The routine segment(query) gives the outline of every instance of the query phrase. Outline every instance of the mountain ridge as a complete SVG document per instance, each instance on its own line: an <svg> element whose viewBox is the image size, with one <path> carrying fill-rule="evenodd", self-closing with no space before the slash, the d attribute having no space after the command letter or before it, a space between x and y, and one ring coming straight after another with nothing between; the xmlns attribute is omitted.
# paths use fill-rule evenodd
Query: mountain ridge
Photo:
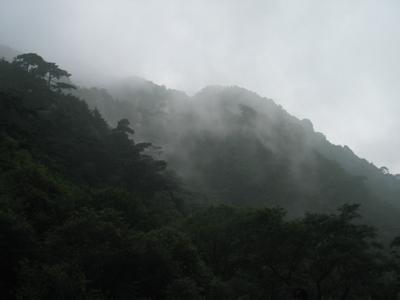
<svg viewBox="0 0 400 300"><path fill-rule="evenodd" d="M168 88L136 76L117 82L111 82L105 89L93 88L80 88L74 94L85 100L92 109L97 108L111 126L116 126L119 120L125 118L130 120L135 131L135 139L139 141L148 141L160 147L162 152L153 152L167 161L172 169L178 173L190 187L207 198L250 205L269 205L273 204L264 199L269 192L266 186L275 180L274 173L283 176L280 172L286 172L293 182L281 182L281 190L289 188L304 194L301 201L294 206L301 206L304 199L320 198L320 192L312 181L320 180L321 159L319 155L336 163L348 173L365 182L373 198L377 199L386 205L397 207L400 193L400 182L397 177L386 173L366 160L358 157L349 147L331 144L322 133L314 131L312 121L305 119L301 120L287 112L283 107L272 100L242 87L234 86L207 86L191 96L181 91ZM260 191L247 199L240 199L241 190L232 193L236 188L235 180L244 184L243 191L251 189ZM287 202L290 197L297 197L298 193L280 192L275 204L281 204ZM248 175L240 175L240 171L231 166L236 160ZM197 151L210 147L214 150L205 158ZM225 143L234 143L229 154L224 148ZM308 175L304 168L308 168L314 179L305 179ZM228 155L233 155L230 159L219 165ZM318 203L323 210L324 203L321 198ZM305 205L304 211L309 207L315 207L315 204ZM281 166L283 170L274 169L270 166ZM207 177L213 177L217 176L212 183ZM218 181L229 176L232 180ZM263 161L270 161L261 168ZM335 201L342 201L335 195ZM290 211L289 206L282 205Z"/></svg>
<svg viewBox="0 0 400 300"><path fill-rule="evenodd" d="M137 139L149 141L160 147L163 152L161 157L198 193L210 200L215 199L230 203L250 205L280 205L296 215L310 209L320 211L346 201L365 202L375 205L389 207L371 210L372 218L381 218L382 209L392 211L388 227L394 227L396 213L399 209L400 181L393 175L385 173L373 164L358 156L347 146L334 145L321 133L314 130L312 122L306 119L301 120L290 114L281 106L270 99L238 86L211 86L203 88L192 96L181 94L179 99L174 98L176 91L170 93L165 87L146 80L145 86L138 89L127 86L113 87L100 96L97 89L77 91L77 95L86 100L90 107L99 109L110 124L114 124L120 117L128 118L132 123L136 131ZM355 178L360 189L357 196L353 199L343 191L351 189L351 184L334 182L334 177L346 173ZM278 183L285 192L273 191L267 187L268 183L285 176L281 171L294 178ZM110 109L115 111L113 116L107 116L110 112L105 107L112 102ZM367 189L370 196L362 196L363 184ZM323 200L324 194L331 195L331 200ZM208 150L207 155L202 155L199 149ZM242 170L231 166L238 162ZM226 150L228 143L233 143L230 151ZM270 166L281 166L281 170L275 169ZM330 182L327 187L320 180ZM243 191L253 191L250 196ZM338 175L329 175L330 170ZM300 195L300 200L292 200ZM309 201L304 199L321 199Z"/></svg>
<svg viewBox="0 0 400 300"><path fill-rule="evenodd" d="M29 54L26 61L10 63L0 59L0 241L1 247L0 292L5 299L294 299L300 291L314 299L395 299L398 294L400 267L399 237L393 238L400 230L389 226L397 225L399 210L368 192L365 178L351 175L336 163L313 149L315 135L310 122L296 119L273 103L238 88L220 90L206 89L187 105L164 88L156 91L149 89L119 91L133 98L126 102L117 101L104 89L77 90L90 104L95 101L113 117L128 116L137 126L131 127L128 118L121 118L114 126L109 126L97 108L90 109L84 101L48 82L48 73L37 72ZM150 137L165 148L164 156L178 176L168 170L168 164L147 152L157 150L148 142L137 142L137 135ZM360 212L367 218L360 222Z"/></svg>

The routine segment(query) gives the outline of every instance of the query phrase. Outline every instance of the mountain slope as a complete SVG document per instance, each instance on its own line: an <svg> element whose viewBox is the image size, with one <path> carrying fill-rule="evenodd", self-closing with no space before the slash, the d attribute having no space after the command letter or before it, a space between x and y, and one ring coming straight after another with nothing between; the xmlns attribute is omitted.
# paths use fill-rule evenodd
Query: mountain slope
<svg viewBox="0 0 400 300"><path fill-rule="evenodd" d="M332 145L321 133L315 132L310 121L296 119L271 100L239 87L208 87L191 97L144 80L134 79L108 87L110 91L94 89L77 90L77 94L86 99L91 107L97 107L111 124L121 117L131 119L139 139L147 140L162 147L162 156L190 188L194 192L211 202L215 201L250 206L279 205L287 209L291 215L298 216L308 210L319 211L330 211L342 203L361 203L368 217L387 231L396 230L396 220L399 212L400 181L394 176L384 173L372 164L358 157L347 147Z"/></svg>
<svg viewBox="0 0 400 300"><path fill-rule="evenodd" d="M181 200L174 195L178 191L173 180L165 171L166 162L154 159L144 153L149 143L135 143L131 136L132 131L127 120L121 120L115 128L110 128L96 110L90 110L82 100L49 87L47 80L14 64L0 60L0 261L0 293L3 299L128 299L133 297L158 299L165 298L166 288L176 280L185 280L195 287L208 275L196 251L183 233L168 227L182 217ZM183 258L172 255L176 248L186 254Z"/></svg>
<svg viewBox="0 0 400 300"><path fill-rule="evenodd" d="M148 153L149 143L138 143L127 119L119 120L114 128L109 127L97 110L91 109L81 100L49 84L46 75L38 71L28 55L25 65L0 60L0 278L0 294L4 299L294 299L300 294L315 299L394 299L399 292L400 256L399 238L393 240L390 250L379 244L374 227L360 224L358 205L346 203L333 212L309 213L299 218L289 219L282 208L243 208L239 206L281 204L293 209L297 203L318 205L331 200L324 208L338 204L336 196L363 201L370 209L375 200L367 191L362 179L349 174L338 165L311 149L300 121L291 117L269 100L262 110L266 100L242 89L213 87L205 89L195 97L193 102L173 104L168 100L169 91L162 87L154 94L151 90L141 94L153 97L152 105L137 110L132 116L142 127L137 130L143 135L149 133L160 141L170 141L165 154L193 190L203 191L205 196L241 204L235 206L217 205L193 207L194 195L180 195L180 186L166 170L165 162L152 158ZM132 113L133 104L116 102L105 91L89 90L104 96L97 98L115 109L114 113ZM165 105L158 106L159 99L151 95L159 95Z"/></svg>

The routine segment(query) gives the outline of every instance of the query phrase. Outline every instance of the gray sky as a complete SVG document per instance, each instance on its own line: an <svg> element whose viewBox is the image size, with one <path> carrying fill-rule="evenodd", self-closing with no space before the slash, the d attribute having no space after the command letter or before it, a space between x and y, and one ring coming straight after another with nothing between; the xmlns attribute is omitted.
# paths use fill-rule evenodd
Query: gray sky
<svg viewBox="0 0 400 300"><path fill-rule="evenodd" d="M338 0L332 1L236 0L51 0L0 0L0 42L23 52L33 51L69 70L78 79L93 85L98 80L110 77L142 76L157 83L192 93L209 84L238 85L249 89L274 100L297 117L311 119L316 130L323 132L333 143L350 146L359 156L369 159L378 166L385 165L394 173L400 172L400 139L398 133L400 126L400 58L400 1Z"/></svg>

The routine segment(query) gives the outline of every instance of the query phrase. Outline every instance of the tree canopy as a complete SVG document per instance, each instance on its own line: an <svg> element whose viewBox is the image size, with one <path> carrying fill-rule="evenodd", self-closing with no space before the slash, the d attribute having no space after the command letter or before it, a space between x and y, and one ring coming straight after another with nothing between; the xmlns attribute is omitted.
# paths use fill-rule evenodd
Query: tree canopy
<svg viewBox="0 0 400 300"><path fill-rule="evenodd" d="M56 64L52 62L47 62L40 56L34 53L29 53L16 56L13 63L20 67L26 71L31 73L35 76L41 78L46 78L48 87L67 88L72 88L73 86L66 83L62 83L58 82L53 86L54 80L58 80L62 78L67 78L72 75L66 71L62 69Z"/></svg>

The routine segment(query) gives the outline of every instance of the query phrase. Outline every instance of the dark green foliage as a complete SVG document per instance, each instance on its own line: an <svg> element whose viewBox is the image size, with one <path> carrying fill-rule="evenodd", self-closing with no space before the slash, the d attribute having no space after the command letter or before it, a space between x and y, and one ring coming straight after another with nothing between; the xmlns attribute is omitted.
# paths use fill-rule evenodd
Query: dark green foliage
<svg viewBox="0 0 400 300"><path fill-rule="evenodd" d="M379 244L374 228L360 224L358 205L344 204L335 213L331 210L340 202L360 202L370 206L374 201L361 178L350 175L337 164L314 152L308 153L299 161L296 153L282 143L278 151L267 148L248 130L254 127L258 112L242 104L236 114L226 110L225 121L234 126L220 139L212 131L205 131L193 137L184 135L186 149L195 159L186 161L202 174L188 174L189 184L196 184L213 197L242 205L247 201L254 206L266 203L293 207L307 204L316 211L297 218L287 218L284 208L241 208L224 205L208 206L197 199L198 207L180 197L195 198L197 194L188 194L162 160L155 159L150 153L157 149L147 142L136 143L133 139L134 132L125 116L115 121L115 128L109 127L97 109L90 110L84 101L62 92L49 86L47 77L56 78L62 73L45 73L40 69L45 62L37 54L21 55L12 63L0 61L0 293L2 299L291 299L295 292L301 289L312 299L394 299L399 289L400 268L399 241L395 238L389 250ZM141 109L140 114L149 122L163 115L162 106L153 101ZM302 132L292 133L278 127L279 135L301 142ZM294 156L299 163L295 175L287 158ZM161 118L155 127L169 132ZM306 176L304 187L293 179ZM165 97L167 91L161 90L157 95ZM320 213L328 207L332 212ZM144 96L150 91L142 90ZM312 183L318 187L317 193Z"/></svg>
<svg viewBox="0 0 400 300"><path fill-rule="evenodd" d="M14 63L27 72L31 73L32 74L36 77L42 77L47 73L46 70L46 63L42 57L34 53L28 53L26 54L22 54L15 57L14 62Z"/></svg>
<svg viewBox="0 0 400 300"><path fill-rule="evenodd" d="M71 76L68 72L64 70L59 68L57 64L51 62L47 62L40 56L34 53L29 53L16 56L13 62L16 65L32 75L37 78L42 78L46 77L47 84L49 88L53 87L52 83L54 79L58 80L62 78L67 78ZM55 86L57 89L64 88L71 88L74 86L64 83L56 82Z"/></svg>
<svg viewBox="0 0 400 300"><path fill-rule="evenodd" d="M207 273L190 242L179 232L161 229L182 216L177 205L181 201L174 197L176 186L173 179L165 173L166 164L142 153L152 144L146 143L136 143L129 137L133 132L127 120L122 120L115 129L110 129L97 111L90 111L84 102L74 97L49 89L46 82L34 70L32 59L38 57L30 55L21 57L21 63L27 62L28 70L18 63L0 62L0 114L1 118L0 149L0 234L2 265L0 288L3 299L84 299L148 297L154 295L166 297L167 289L175 293L174 280L190 280L196 289L200 290ZM172 244L176 242L180 246L165 247L164 236L169 236ZM158 275L160 265L165 265L165 273ZM155 249L153 254L148 253L147 249ZM178 258L181 252L186 258Z"/></svg>
<svg viewBox="0 0 400 300"><path fill-rule="evenodd" d="M189 219L187 228L194 240L203 258L210 266L213 272L220 280L212 292L219 294L219 298L228 299L239 297L246 299L291 299L291 293L298 288L306 290L311 299L374 299L394 299L389 270L387 266L389 258L375 240L375 230L371 227L357 224L354 220L358 217L356 205L345 205L335 214L307 214L304 218L288 221L284 217L284 213L281 209L241 210L228 207L214 207L197 214Z"/></svg>

